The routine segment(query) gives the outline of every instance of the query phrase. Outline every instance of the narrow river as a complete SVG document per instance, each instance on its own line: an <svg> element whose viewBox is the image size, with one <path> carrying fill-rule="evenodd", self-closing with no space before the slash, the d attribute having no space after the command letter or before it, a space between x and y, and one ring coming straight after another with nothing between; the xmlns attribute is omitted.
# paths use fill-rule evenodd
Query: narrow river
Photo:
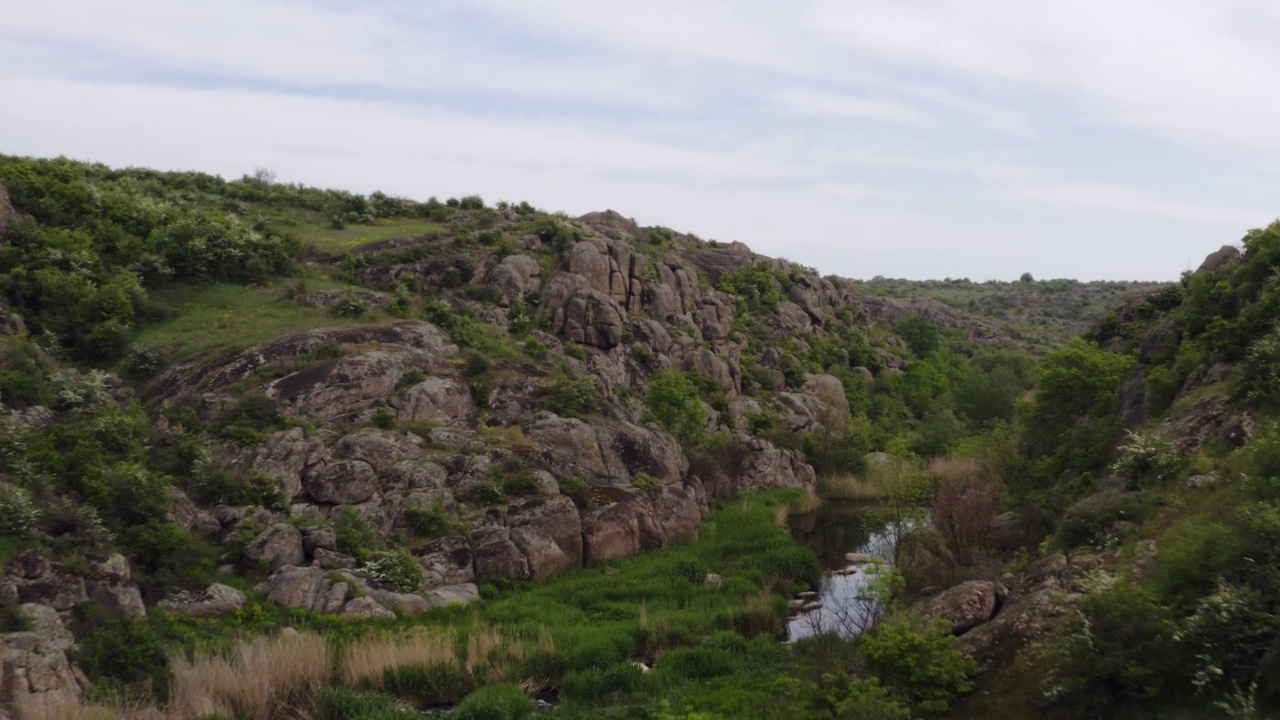
<svg viewBox="0 0 1280 720"><path fill-rule="evenodd" d="M803 598L807 608L798 610L789 623L788 633L790 641L825 633L834 633L850 638L868 629L880 618L882 608L874 599L872 589L877 577L877 569L889 566L892 556L892 531L882 522L877 522L870 510L876 506L864 502L828 501L812 512L793 516L790 523L793 536L813 549L828 569L816 596Z"/></svg>

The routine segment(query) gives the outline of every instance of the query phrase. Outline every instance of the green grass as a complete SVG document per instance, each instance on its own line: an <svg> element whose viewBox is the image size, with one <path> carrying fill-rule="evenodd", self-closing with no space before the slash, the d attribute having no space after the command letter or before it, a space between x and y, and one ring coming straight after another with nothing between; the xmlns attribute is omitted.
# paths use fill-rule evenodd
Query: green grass
<svg viewBox="0 0 1280 720"><path fill-rule="evenodd" d="M523 639L540 650L526 655L504 677L480 674L477 683L535 681L561 687L561 718L580 718L655 713L664 701L676 709L694 707L736 718L771 699L771 681L794 670L802 659L784 644L788 616L785 595L817 582L822 569L812 552L796 543L775 521L779 510L801 499L796 491L774 491L720 506L703 526L699 539L559 576L541 583L507 582L482 587L483 600L473 606L442 608L422 616L381 622L355 621L282 609L266 602L253 602L237 614L212 621L154 614L144 621L173 646L192 648L227 648L236 636L261 634L286 625L320 633L339 645L378 632L398 637L419 626L456 633L459 647L466 647L470 638L496 627L503 637ZM714 589L702 583L707 571L722 575L724 582ZM633 663L657 661L654 670L640 678ZM538 639L548 637L554 650Z"/></svg>
<svg viewBox="0 0 1280 720"><path fill-rule="evenodd" d="M249 286L226 284L177 286L154 292L153 297L156 302L172 311L170 319L144 327L134 338L134 342L158 349L173 363L196 353L209 350L228 350L252 346L292 332L327 326L341 327L369 322L377 316L369 313L360 318L343 318L331 316L322 309L305 307L284 296L284 282L271 286ZM310 290L329 289L346 286L326 280L312 280L307 282Z"/></svg>
<svg viewBox="0 0 1280 720"><path fill-rule="evenodd" d="M254 211L263 215L271 225L298 235L305 249L314 245L315 250L326 253L340 254L369 243L396 238L423 236L446 231L446 226L440 223L420 218L394 218L377 220L373 225L349 224L341 229L331 227L331 218L321 212L297 208L281 208L265 206L255 206Z"/></svg>

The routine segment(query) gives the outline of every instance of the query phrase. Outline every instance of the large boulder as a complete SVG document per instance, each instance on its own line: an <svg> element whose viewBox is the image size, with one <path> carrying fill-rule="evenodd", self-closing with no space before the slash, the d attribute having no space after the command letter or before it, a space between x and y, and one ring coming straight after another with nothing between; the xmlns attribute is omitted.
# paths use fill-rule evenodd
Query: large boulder
<svg viewBox="0 0 1280 720"><path fill-rule="evenodd" d="M399 407L398 412L399 419L414 422L429 422L434 421L452 424L469 424L476 415L476 408L469 388L466 384L450 378L434 377L425 380L409 389Z"/></svg>
<svg viewBox="0 0 1280 720"><path fill-rule="evenodd" d="M276 523L261 533L250 542L245 551L245 556L252 560L259 560L267 563L273 573L286 566L299 566L305 562L305 554L301 532L294 526L284 523Z"/></svg>
<svg viewBox="0 0 1280 720"><path fill-rule="evenodd" d="M483 579L502 577L517 579L528 579L531 575L528 559L519 547L512 541L510 530L504 527L489 527L474 532L471 537L474 554L475 571L478 578Z"/></svg>
<svg viewBox="0 0 1280 720"><path fill-rule="evenodd" d="M266 395L275 400L287 413L304 417L318 423L359 420L392 395L400 376L408 370L428 365L435 357L417 348L380 346L376 349L345 355L304 369L274 381L265 388Z"/></svg>
<svg viewBox="0 0 1280 720"><path fill-rule="evenodd" d="M923 610L924 617L944 620L948 622L954 635L960 635L990 620L995 613L997 606L997 588L993 582L982 580L976 580L960 584L943 592L928 603Z"/></svg>
<svg viewBox="0 0 1280 720"><path fill-rule="evenodd" d="M563 495L536 497L512 508L509 512L506 521L511 540L526 556L530 577L538 580L583 566L583 548L582 529L578 512L572 499Z"/></svg>
<svg viewBox="0 0 1280 720"><path fill-rule="evenodd" d="M247 601L245 594L237 589L221 584L213 584L199 594L184 593L172 595L161 602L159 606L170 612L177 614L186 614L199 619L213 619L234 613L243 608Z"/></svg>
<svg viewBox="0 0 1280 720"><path fill-rule="evenodd" d="M538 289L540 283L541 267L535 259L526 255L511 255L503 259L490 270L485 278L485 282L496 287L502 292L498 304L502 307L509 307L518 300Z"/></svg>
<svg viewBox="0 0 1280 720"><path fill-rule="evenodd" d="M1241 256L1239 248L1232 246L1222 246L1220 249L1209 254L1198 268L1196 272L1215 272L1239 260Z"/></svg>
<svg viewBox="0 0 1280 720"><path fill-rule="evenodd" d="M554 329L561 336L570 341L606 349L614 348L621 343L625 324L625 312L611 296L595 290L579 290L569 297L562 308L555 310L553 318Z"/></svg>
<svg viewBox="0 0 1280 720"><path fill-rule="evenodd" d="M138 585L132 580L129 561L123 555L113 554L106 556L90 556L89 561L91 570L86 579L85 584L87 597L109 611L118 613L131 618L143 618L147 613Z"/></svg>
<svg viewBox="0 0 1280 720"><path fill-rule="evenodd" d="M378 477L369 463L358 460L338 460L323 464L308 473L303 482L308 495L314 502L337 505L362 503L370 498L378 489Z"/></svg>
<svg viewBox="0 0 1280 720"><path fill-rule="evenodd" d="M89 684L87 678L69 662L66 653L74 643L74 637L64 626L58 613L52 608L38 604L24 604L18 609L31 623L30 630L0 635L0 648L3 664L0 668L0 703L7 707L17 707L24 717L29 710L39 717L57 717L52 712L59 706L75 704L83 691Z"/></svg>
<svg viewBox="0 0 1280 720"><path fill-rule="evenodd" d="M539 446L543 460L556 476L578 476L594 485L629 486L636 475L642 473L658 478L664 484L679 484L688 473L688 461L675 437L653 426L641 426L622 421L603 418L592 418L591 424L575 419L546 416L525 426L524 431L527 437Z"/></svg>
<svg viewBox="0 0 1280 720"><path fill-rule="evenodd" d="M465 537L453 536L440 538L414 551L415 556L423 571L425 588L432 589L450 585L469 583L475 579L475 568L471 545Z"/></svg>
<svg viewBox="0 0 1280 720"><path fill-rule="evenodd" d="M170 367L152 385L147 401L170 399L180 394L202 395L221 391L256 374L263 368L287 366L319 350L337 345L341 348L353 349L377 346L382 354L367 362L341 363L342 358L325 362L273 382L266 390L290 410L304 414L306 410L317 410L317 422L324 422L351 412L353 407L364 408L369 400L360 398L371 393L378 399L385 397L374 392L387 384L394 385L404 370L414 367L421 369L447 369L443 359L458 352L458 348L442 330L424 321L403 321L389 324L370 324L335 330L313 330L281 337L265 344L221 356L212 360L199 356ZM340 401L326 408L326 400ZM326 384L342 386L325 389Z"/></svg>
<svg viewBox="0 0 1280 720"><path fill-rule="evenodd" d="M316 437L307 437L302 429L297 427L275 433L261 446L252 462L252 468L271 476L280 486L287 500L291 501L302 494L302 475L306 469L318 463L325 457L326 449L323 441Z"/></svg>
<svg viewBox="0 0 1280 720"><path fill-rule="evenodd" d="M588 566L609 560L638 554L641 549L640 532L636 513L632 507L622 502L615 502L596 509L586 514L581 520L584 557L584 561Z"/></svg>
<svg viewBox="0 0 1280 720"><path fill-rule="evenodd" d="M411 461L422 457L424 453L420 446L404 433L370 428L366 428L345 436L335 444L331 452L332 457L347 460L367 463L378 476L390 473L394 467L403 461Z"/></svg>

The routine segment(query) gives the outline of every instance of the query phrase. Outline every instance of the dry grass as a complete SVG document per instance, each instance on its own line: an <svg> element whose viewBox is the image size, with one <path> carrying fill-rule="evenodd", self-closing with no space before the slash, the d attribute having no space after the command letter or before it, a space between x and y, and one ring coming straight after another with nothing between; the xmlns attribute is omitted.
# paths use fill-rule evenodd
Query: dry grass
<svg viewBox="0 0 1280 720"><path fill-rule="evenodd" d="M57 702L45 702L20 701L17 705L17 720L166 720L166 714L159 709L139 704L128 704L117 706L88 705L76 700Z"/></svg>
<svg viewBox="0 0 1280 720"><path fill-rule="evenodd" d="M504 636L495 626L486 626L482 628L477 626L470 634L464 666L467 673L478 682L485 684L511 682L511 674L525 659L539 655L555 654L554 640L547 628L540 626L537 639Z"/></svg>
<svg viewBox="0 0 1280 720"><path fill-rule="evenodd" d="M782 526L787 524L792 514L807 514L819 508L823 502L822 496L809 490L799 501L791 505L784 505L777 508L775 512L775 524Z"/></svg>
<svg viewBox="0 0 1280 720"><path fill-rule="evenodd" d="M374 638L361 641L348 647L342 659L340 676L344 684L355 686L366 680L370 681L376 686L381 687L386 671L396 668L412 666L428 666L440 664L457 665L459 660L456 651L456 635L450 631L437 631L430 628L418 628L407 636L398 638Z"/></svg>
<svg viewBox="0 0 1280 720"><path fill-rule="evenodd" d="M842 475L830 477L820 481L820 494L827 499L848 500L876 500L883 499L887 494L882 484L873 477L864 477L853 475Z"/></svg>
<svg viewBox="0 0 1280 720"><path fill-rule="evenodd" d="M319 635L309 634L281 635L241 642L232 656L198 654L192 661L180 656L172 658L173 680L169 709L170 720L189 720L216 713L253 720L275 720L288 717L304 717L316 693L329 684L333 666L333 658L327 641Z"/></svg>

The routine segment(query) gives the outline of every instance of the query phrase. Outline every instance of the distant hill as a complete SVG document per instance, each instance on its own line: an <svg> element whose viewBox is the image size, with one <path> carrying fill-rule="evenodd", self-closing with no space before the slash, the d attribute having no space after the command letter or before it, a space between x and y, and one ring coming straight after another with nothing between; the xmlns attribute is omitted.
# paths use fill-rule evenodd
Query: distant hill
<svg viewBox="0 0 1280 720"><path fill-rule="evenodd" d="M869 297L908 298L931 298L966 313L996 321L1006 327L1010 336L1040 349L1055 346L1086 331L1112 306L1128 294L1142 294L1171 283L1132 281L1081 281L1068 279L1036 280L1006 282L998 281L975 282L968 279L952 279L919 281L878 277L868 280L851 281L859 294Z"/></svg>

